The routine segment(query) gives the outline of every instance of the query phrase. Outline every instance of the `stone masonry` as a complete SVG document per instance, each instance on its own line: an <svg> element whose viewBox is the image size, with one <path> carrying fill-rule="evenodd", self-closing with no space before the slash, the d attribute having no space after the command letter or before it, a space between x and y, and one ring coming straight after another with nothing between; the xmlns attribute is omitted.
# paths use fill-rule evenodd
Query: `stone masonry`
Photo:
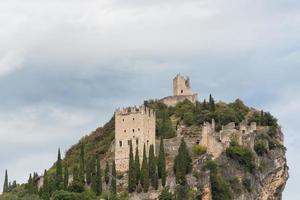
<svg viewBox="0 0 300 200"><path fill-rule="evenodd" d="M179 74L177 74L177 75L173 80L173 96L166 97L160 100L168 106L174 106L179 102L181 102L187 99L193 103L197 103L196 102L198 99L198 95L196 94L192 94L191 86L190 84L190 80L188 77L186 78Z"/></svg>
<svg viewBox="0 0 300 200"><path fill-rule="evenodd" d="M142 160L144 144L145 143L147 155L149 152L149 148L152 143L155 150L155 126L156 116L154 111L144 106L138 107L130 107L121 109L117 109L115 113L115 156L116 170L120 172L127 172L129 165L129 157L130 143L133 147L133 153L134 155L138 147L140 160Z"/></svg>

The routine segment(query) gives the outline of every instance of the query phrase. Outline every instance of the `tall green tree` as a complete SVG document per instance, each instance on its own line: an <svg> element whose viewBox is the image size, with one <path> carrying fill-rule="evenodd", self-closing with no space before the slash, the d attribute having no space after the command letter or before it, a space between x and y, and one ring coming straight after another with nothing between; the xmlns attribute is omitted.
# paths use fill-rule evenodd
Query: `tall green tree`
<svg viewBox="0 0 300 200"><path fill-rule="evenodd" d="M203 110L209 110L209 107L205 98L202 105Z"/></svg>
<svg viewBox="0 0 300 200"><path fill-rule="evenodd" d="M141 173L141 183L145 193L146 192L147 192L149 188L149 171L147 158L146 151L146 147L144 143L143 156L142 166Z"/></svg>
<svg viewBox="0 0 300 200"><path fill-rule="evenodd" d="M181 184L179 185L184 185L186 184L186 180L185 175L191 171L192 167L192 160L190 156L185 142L183 138L181 141L180 147L179 147L177 156L175 157L174 166L174 170L176 178L176 183Z"/></svg>
<svg viewBox="0 0 300 200"><path fill-rule="evenodd" d="M34 194L34 183L31 173L30 173L28 181L26 185L26 189L27 193L32 194Z"/></svg>
<svg viewBox="0 0 300 200"><path fill-rule="evenodd" d="M112 171L111 184L110 191L114 194L116 194L117 190L116 185L117 178L116 171L116 166L114 160L112 166Z"/></svg>
<svg viewBox="0 0 300 200"><path fill-rule="evenodd" d="M65 166L64 171L64 189L66 190L68 186L69 182L69 173L68 168L69 167Z"/></svg>
<svg viewBox="0 0 300 200"><path fill-rule="evenodd" d="M84 184L85 184L85 160L84 147L85 149L83 142L81 145L80 157L79 166L79 178L81 183Z"/></svg>
<svg viewBox="0 0 300 200"><path fill-rule="evenodd" d="M56 165L56 174L55 178L56 182L56 189L58 190L62 189L63 175L62 165L62 161L61 156L60 149L58 149L58 153Z"/></svg>
<svg viewBox="0 0 300 200"><path fill-rule="evenodd" d="M108 161L106 161L105 172L104 170L105 183L108 184L110 179L109 174L109 165Z"/></svg>
<svg viewBox="0 0 300 200"><path fill-rule="evenodd" d="M92 170L93 166L95 169L95 163L92 162L92 159L90 159L87 161L86 172L86 182L89 186L91 184L92 178Z"/></svg>
<svg viewBox="0 0 300 200"><path fill-rule="evenodd" d="M102 178L101 167L99 158L97 156L96 165L96 185L97 187L96 194L99 195L102 193Z"/></svg>
<svg viewBox="0 0 300 200"><path fill-rule="evenodd" d="M3 189L3 193L9 192L8 191L8 186L9 188L8 181L8 174L6 169L5 173L5 177Z"/></svg>
<svg viewBox="0 0 300 200"><path fill-rule="evenodd" d="M138 185L140 181L140 172L141 174L140 169L140 163L139 154L138 147L136 147L135 159L134 163L135 161L135 176L136 180L135 183L138 187Z"/></svg>
<svg viewBox="0 0 300 200"><path fill-rule="evenodd" d="M96 166L97 168L96 163L96 159L95 157L91 159L91 165L95 166L92 168L91 169L91 188L94 193L97 194L97 171Z"/></svg>
<svg viewBox="0 0 300 200"><path fill-rule="evenodd" d="M49 200L50 198L50 191L49 178L46 170L44 170L43 183L42 194L41 196L43 200Z"/></svg>
<svg viewBox="0 0 300 200"><path fill-rule="evenodd" d="M215 103L214 99L210 93L209 98L209 107L210 111L214 112L215 110Z"/></svg>
<svg viewBox="0 0 300 200"><path fill-rule="evenodd" d="M158 158L158 164L157 162L158 168L158 177L161 178L162 184L164 187L166 183L166 166L165 155L163 139L161 136L160 143Z"/></svg>
<svg viewBox="0 0 300 200"><path fill-rule="evenodd" d="M151 182L151 186L155 189L159 188L158 187L158 179L157 168L154 152L154 146L155 145L151 144L149 150L149 173L151 176L150 175Z"/></svg>
<svg viewBox="0 0 300 200"><path fill-rule="evenodd" d="M134 191L135 191L136 185L135 169L135 165L133 155L133 151L132 144L130 144L129 159L129 163L128 180L128 192L130 193Z"/></svg>

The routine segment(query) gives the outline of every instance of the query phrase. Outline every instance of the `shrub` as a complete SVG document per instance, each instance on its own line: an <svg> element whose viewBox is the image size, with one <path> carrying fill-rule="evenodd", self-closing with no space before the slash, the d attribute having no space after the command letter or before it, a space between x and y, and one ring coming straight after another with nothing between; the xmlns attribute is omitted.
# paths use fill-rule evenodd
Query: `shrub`
<svg viewBox="0 0 300 200"><path fill-rule="evenodd" d="M173 200L173 195L170 191L169 193L169 187L168 189L167 187L163 189L159 196L159 200Z"/></svg>
<svg viewBox="0 0 300 200"><path fill-rule="evenodd" d="M267 134L272 138L274 138L276 136L277 132L277 128L275 126L271 126L269 129Z"/></svg>
<svg viewBox="0 0 300 200"><path fill-rule="evenodd" d="M220 176L216 174L212 174L211 172L211 180L212 194L213 200L229 200L233 199L233 195L230 189L229 183L226 181L222 180Z"/></svg>
<svg viewBox="0 0 300 200"><path fill-rule="evenodd" d="M245 188L248 192L251 192L252 190L252 184L250 179L248 178L244 178L243 180L243 184Z"/></svg>
<svg viewBox="0 0 300 200"><path fill-rule="evenodd" d="M68 187L68 191L71 192L76 192L80 193L84 191L84 189L85 191L84 184L78 181L76 181L74 180Z"/></svg>
<svg viewBox="0 0 300 200"><path fill-rule="evenodd" d="M254 156L253 152L249 149L241 146L235 141L233 141L229 144L231 145L226 149L226 155L232 159L236 161L241 165L244 166L247 171L252 172L254 171L255 167Z"/></svg>
<svg viewBox="0 0 300 200"><path fill-rule="evenodd" d="M207 151L207 147L204 146L199 144L195 144L194 146L193 144L192 150L194 154L199 155L205 154Z"/></svg>
<svg viewBox="0 0 300 200"><path fill-rule="evenodd" d="M263 156L263 155L268 153L268 147L267 142L263 140L258 140L260 141L255 142L254 149L257 154L257 155L262 156Z"/></svg>
<svg viewBox="0 0 300 200"><path fill-rule="evenodd" d="M232 190L235 194L240 194L242 191L242 186L240 180L236 177L233 178L229 180L230 186Z"/></svg>

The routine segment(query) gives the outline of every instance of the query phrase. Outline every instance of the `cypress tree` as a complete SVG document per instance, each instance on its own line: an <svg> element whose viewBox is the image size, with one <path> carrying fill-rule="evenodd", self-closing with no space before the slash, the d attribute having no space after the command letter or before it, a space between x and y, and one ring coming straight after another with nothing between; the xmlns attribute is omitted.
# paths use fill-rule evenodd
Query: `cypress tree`
<svg viewBox="0 0 300 200"><path fill-rule="evenodd" d="M96 193L97 195L97 187L98 189L97 184L97 178L96 163L96 159L94 158L92 158L91 162L91 166L93 166L91 169L91 187L92 191Z"/></svg>
<svg viewBox="0 0 300 200"><path fill-rule="evenodd" d="M69 167L65 166L64 171L64 189L66 190L68 186L69 182L69 175L68 168Z"/></svg>
<svg viewBox="0 0 300 200"><path fill-rule="evenodd" d="M50 198L50 187L48 177L47 172L45 169L44 171L43 186L42 191L42 195L41 195L43 200L49 200Z"/></svg>
<svg viewBox="0 0 300 200"><path fill-rule="evenodd" d="M146 192L147 192L149 188L149 172L147 159L146 152L146 148L144 143L143 156L142 166L141 173L141 183L143 187L145 193Z"/></svg>
<svg viewBox="0 0 300 200"><path fill-rule="evenodd" d="M33 190L34 190L33 187L33 181L31 173L30 174L28 181L26 185L26 189L29 194L33 194L34 193Z"/></svg>
<svg viewBox="0 0 300 200"><path fill-rule="evenodd" d="M92 159L91 159L87 161L86 174L86 182L89 186L91 184L92 178L92 168L95 167L95 163L92 162Z"/></svg>
<svg viewBox="0 0 300 200"><path fill-rule="evenodd" d="M162 136L160 140L160 145L158 159L158 177L161 178L162 182L162 185L165 186L166 182L166 170L165 155L163 139Z"/></svg>
<svg viewBox="0 0 300 200"><path fill-rule="evenodd" d="M136 180L135 183L137 187L140 181L140 165L139 154L138 147L136 147L135 160L135 176Z"/></svg>
<svg viewBox="0 0 300 200"><path fill-rule="evenodd" d="M56 179L55 177L56 183L56 190L58 190L62 189L61 187L63 179L62 163L61 155L60 150L59 148L58 151L58 155L56 165Z"/></svg>
<svg viewBox="0 0 300 200"><path fill-rule="evenodd" d="M158 188L158 182L157 167L155 159L154 150L154 145L152 144L150 145L149 154L149 173L151 176L150 175L151 182L151 186L156 189Z"/></svg>
<svg viewBox="0 0 300 200"><path fill-rule="evenodd" d="M78 167L76 164L73 169L73 182L79 182L80 178L79 180L79 174Z"/></svg>
<svg viewBox="0 0 300 200"><path fill-rule="evenodd" d="M132 144L130 144L129 159L129 163L128 180L128 192L130 193L134 191L135 191L136 185L135 169L135 165L134 161L133 154Z"/></svg>
<svg viewBox="0 0 300 200"><path fill-rule="evenodd" d="M84 145L82 142L80 155L79 170L79 178L81 183L84 184L85 184L85 160L84 149Z"/></svg>
<svg viewBox="0 0 300 200"><path fill-rule="evenodd" d="M116 173L116 168L115 163L113 160L112 169L112 174L111 181L111 185L110 189L113 194L116 194L117 190L116 189L116 182L117 178Z"/></svg>
<svg viewBox="0 0 300 200"><path fill-rule="evenodd" d="M109 182L110 177L109 176L109 165L108 161L106 161L106 165L104 173L105 179L105 183L108 184Z"/></svg>
<svg viewBox="0 0 300 200"><path fill-rule="evenodd" d="M3 193L9 192L8 191L8 174L6 169L5 174L5 179L3 189Z"/></svg>
<svg viewBox="0 0 300 200"><path fill-rule="evenodd" d="M208 110L208 106L206 100L207 99L204 99L203 104L202 108L203 106L203 110Z"/></svg>
<svg viewBox="0 0 300 200"><path fill-rule="evenodd" d="M210 93L209 100L209 105L210 111L214 112L215 110L215 102L211 94Z"/></svg>
<svg viewBox="0 0 300 200"><path fill-rule="evenodd" d="M191 171L192 167L192 160L190 156L185 142L183 138L181 141L180 147L179 147L177 156L175 157L174 166L174 170L176 177L176 181L178 184L185 185L186 183L185 175Z"/></svg>
<svg viewBox="0 0 300 200"><path fill-rule="evenodd" d="M102 180L101 167L99 158L97 158L96 163L97 161L96 168L96 188L97 186L96 194L99 195L102 193Z"/></svg>

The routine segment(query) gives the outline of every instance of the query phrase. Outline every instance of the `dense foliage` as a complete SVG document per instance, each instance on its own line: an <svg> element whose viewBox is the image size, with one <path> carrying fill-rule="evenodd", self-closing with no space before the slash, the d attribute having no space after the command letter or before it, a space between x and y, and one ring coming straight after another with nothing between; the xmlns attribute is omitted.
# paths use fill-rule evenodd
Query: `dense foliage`
<svg viewBox="0 0 300 200"><path fill-rule="evenodd" d="M156 112L156 136L161 136L164 138L171 138L175 136L175 131L173 127L172 128L172 123L170 117L172 115L171 108L166 106L166 105L159 101L149 100L151 101L146 101L145 100L144 105L152 109Z"/></svg>
<svg viewBox="0 0 300 200"><path fill-rule="evenodd" d="M235 140L231 141L230 145L226 150L226 155L236 161L246 169L247 171L252 172L254 171L256 166L255 165L254 155L252 151L250 149L240 146Z"/></svg>

